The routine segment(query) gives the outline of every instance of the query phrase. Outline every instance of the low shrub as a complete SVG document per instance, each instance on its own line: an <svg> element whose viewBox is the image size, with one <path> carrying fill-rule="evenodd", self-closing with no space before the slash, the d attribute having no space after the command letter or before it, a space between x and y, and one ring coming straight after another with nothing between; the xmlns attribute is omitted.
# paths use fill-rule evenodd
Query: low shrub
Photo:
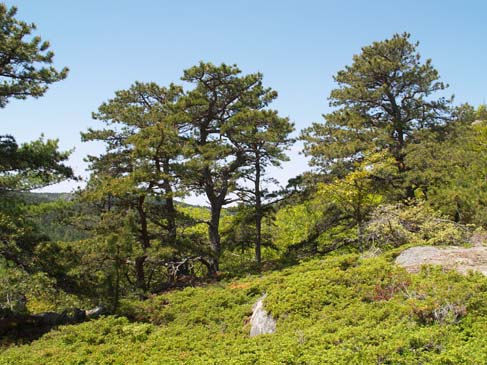
<svg viewBox="0 0 487 365"><path fill-rule="evenodd" d="M340 255L336 254L323 259L314 259L293 267L259 276L251 276L235 281L175 291L151 298L144 302L124 301L119 310L131 317L132 322L123 317L107 317L77 325L60 327L28 345L11 347L0 353L0 364L270 364L474 364L487 362L487 339L484 334L487 323L487 279L479 274L463 275L433 267L425 267L419 274L410 274L390 262L385 255L365 259L357 254ZM277 321L277 333L249 338L249 321L253 304L265 292L265 308Z"/></svg>
<svg viewBox="0 0 487 365"><path fill-rule="evenodd" d="M398 205L384 205L379 207L373 212L372 216L365 229L366 239L371 246L388 248L395 247L410 243L417 245L457 245L468 244L471 233L471 227L459 224L447 219L438 212L426 206L420 201L410 206Z"/></svg>

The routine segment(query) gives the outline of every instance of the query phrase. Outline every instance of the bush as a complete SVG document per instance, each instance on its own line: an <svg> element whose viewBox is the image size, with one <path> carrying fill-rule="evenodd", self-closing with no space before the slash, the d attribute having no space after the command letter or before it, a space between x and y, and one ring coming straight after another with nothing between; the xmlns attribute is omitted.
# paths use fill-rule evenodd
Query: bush
<svg viewBox="0 0 487 365"><path fill-rule="evenodd" d="M365 230L368 243L372 246L381 247L396 247L409 243L416 245L463 245L468 243L471 232L470 227L456 223L443 217L439 212L435 211L428 207L422 202L418 202L412 206L396 205L384 205L377 208L373 213L372 217L368 223Z"/></svg>
<svg viewBox="0 0 487 365"><path fill-rule="evenodd" d="M262 276L251 276L237 281L175 291L151 298L144 302L124 301L120 308L137 321L132 323L124 318L107 317L94 321L72 326L63 326L29 345L12 347L0 353L0 364L220 364L466 364L487 363L487 339L484 334L487 323L487 279L479 274L462 275L427 266L419 274L410 274L382 256L365 259L356 254L341 255L335 254L323 259L314 259L296 266ZM249 320L253 305L265 291L265 309L278 321L276 334L249 337Z"/></svg>

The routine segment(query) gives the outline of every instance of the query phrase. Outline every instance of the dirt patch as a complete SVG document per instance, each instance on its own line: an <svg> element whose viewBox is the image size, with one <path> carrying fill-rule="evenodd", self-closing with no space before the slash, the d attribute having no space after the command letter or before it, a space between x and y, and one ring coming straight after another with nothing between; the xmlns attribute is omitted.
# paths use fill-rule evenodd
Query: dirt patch
<svg viewBox="0 0 487 365"><path fill-rule="evenodd" d="M234 289L247 289L251 286L250 285L249 283L231 283L229 286L229 288Z"/></svg>
<svg viewBox="0 0 487 365"><path fill-rule="evenodd" d="M454 247L443 248L428 246L419 246L410 248L404 251L397 257L395 262L410 272L418 272L422 265L440 265L446 268L456 270L464 275L470 271L477 271L487 276L487 247L479 246L470 248Z"/></svg>

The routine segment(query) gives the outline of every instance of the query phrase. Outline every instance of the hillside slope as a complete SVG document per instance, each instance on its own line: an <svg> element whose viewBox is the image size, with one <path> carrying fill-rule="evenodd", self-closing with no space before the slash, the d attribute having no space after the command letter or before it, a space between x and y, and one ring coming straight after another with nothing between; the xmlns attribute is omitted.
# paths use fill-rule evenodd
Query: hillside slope
<svg viewBox="0 0 487 365"><path fill-rule="evenodd" d="M479 274L462 275L436 267L426 267L418 274L411 274L392 263L392 255L364 259L354 253L312 260L284 270L270 273L260 277L252 276L238 281L176 291L152 298L144 303L126 302L122 312L132 319L109 317L77 325L61 327L29 345L7 348L0 355L0 364L273 364L487 364L487 278ZM250 326L248 322L254 302L265 292L265 307L277 320L277 333L249 338Z"/></svg>

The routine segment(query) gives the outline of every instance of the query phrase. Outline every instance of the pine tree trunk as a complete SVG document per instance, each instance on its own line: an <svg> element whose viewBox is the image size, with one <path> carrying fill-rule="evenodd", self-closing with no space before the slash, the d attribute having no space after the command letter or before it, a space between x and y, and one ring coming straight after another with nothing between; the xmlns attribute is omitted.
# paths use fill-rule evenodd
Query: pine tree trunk
<svg viewBox="0 0 487 365"><path fill-rule="evenodd" d="M209 236L212 255L211 260L210 258L211 268L208 274L213 277L219 270L219 260L221 253L221 239L219 229L220 220L222 205L219 201L220 199L216 200L218 201L212 202L210 200L211 210L211 217L208 229L209 229Z"/></svg>
<svg viewBox="0 0 487 365"><path fill-rule="evenodd" d="M136 288L140 290L143 294L147 289L145 278L145 262L147 258L146 252L150 246L150 241L148 229L148 225L146 212L144 208L145 195L140 195L138 200L137 209L139 216L141 227L139 232L140 236L140 241L143 251L143 255L137 257L135 261L136 283Z"/></svg>
<svg viewBox="0 0 487 365"><path fill-rule="evenodd" d="M166 178L163 183L166 197L166 214L169 244L175 247L177 235L176 216L176 211L174 203L173 194L170 181ZM166 159L163 164L163 169L165 174L168 175L170 174L170 170L169 159Z"/></svg>
<svg viewBox="0 0 487 365"><path fill-rule="evenodd" d="M146 287L145 274L144 265L147 257L148 256L144 255L136 258L135 261L136 284L136 288L142 292L141 295L145 292L147 288Z"/></svg>
<svg viewBox="0 0 487 365"><path fill-rule="evenodd" d="M260 161L260 157L257 152L257 156L255 167L255 184L254 188L255 198L255 217L256 231L255 254L255 259L259 269L261 265L261 249L262 241L261 234L262 212L262 202L260 186L261 170Z"/></svg>

